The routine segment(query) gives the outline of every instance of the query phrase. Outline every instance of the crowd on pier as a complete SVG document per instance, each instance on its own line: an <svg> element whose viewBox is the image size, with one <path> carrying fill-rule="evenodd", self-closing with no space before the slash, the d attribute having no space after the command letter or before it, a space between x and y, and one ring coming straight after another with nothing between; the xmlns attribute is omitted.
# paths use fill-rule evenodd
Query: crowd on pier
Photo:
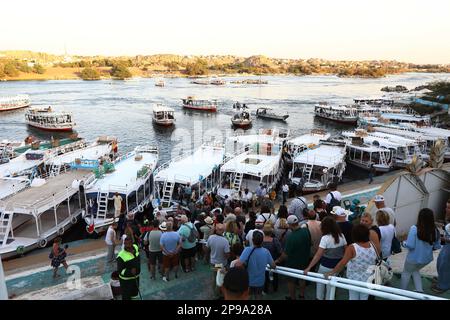
<svg viewBox="0 0 450 320"><path fill-rule="evenodd" d="M205 192L199 196L187 185L181 192L180 203L175 211L165 210L160 206L135 215L132 220L119 213L119 219L108 228L105 240L107 247L107 263L113 267L112 283L116 291L124 299L136 299L140 297L139 282L142 256L145 256L151 280L176 281L180 272L191 273L194 278L197 265L201 263L211 266L211 285L217 298L251 298L258 299L279 289L279 275L266 269L268 264L272 269L281 266L311 272L321 273L327 276L337 275L364 282L374 281L373 276L368 270L383 260L389 267L390 256L404 250L408 250L401 276L401 289L408 289L412 277L415 291L424 292L420 271L433 260L433 251L442 247L437 263L438 278L433 279L432 291L438 294L450 289L450 199L447 203L444 227L440 231L436 226L433 210L425 208L419 211L416 224L411 227L405 241L399 241L395 235L395 212L385 204L383 196L377 195L374 199L377 209L375 216L367 212L355 200L350 211L342 203L342 195L334 186L324 199L315 194L312 208L308 207L306 199L298 189L293 195L286 184L282 186L282 201L276 206L276 195L267 192L262 184L253 193L245 189L240 198L220 199L212 192ZM288 288L287 300L305 299L305 282L287 276ZM65 251L56 243L53 249L52 265L56 271L60 263L65 264L65 259L57 258ZM327 299L330 288L324 284L316 283L316 299L321 300ZM369 295L349 290L349 299L356 300L370 299ZM117 255L116 246L121 247Z"/></svg>

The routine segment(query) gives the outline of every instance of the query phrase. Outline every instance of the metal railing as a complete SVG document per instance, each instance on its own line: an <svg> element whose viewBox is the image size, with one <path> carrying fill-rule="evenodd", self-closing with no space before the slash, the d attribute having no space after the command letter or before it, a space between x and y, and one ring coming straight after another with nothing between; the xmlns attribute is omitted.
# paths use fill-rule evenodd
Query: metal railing
<svg viewBox="0 0 450 320"><path fill-rule="evenodd" d="M444 298L406 290L380 285L339 277L333 276L328 279L321 273L308 272L306 276L302 270L301 270L278 266L274 270L267 266L267 271L299 279L323 284L331 287L330 294L327 298L329 300L335 300L336 288L354 291L385 299L396 300L449 300Z"/></svg>

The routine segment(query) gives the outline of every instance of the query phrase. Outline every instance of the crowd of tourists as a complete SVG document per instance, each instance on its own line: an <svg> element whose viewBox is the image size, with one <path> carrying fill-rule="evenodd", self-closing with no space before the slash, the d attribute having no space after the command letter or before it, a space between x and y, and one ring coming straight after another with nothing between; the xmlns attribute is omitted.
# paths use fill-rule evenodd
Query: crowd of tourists
<svg viewBox="0 0 450 320"><path fill-rule="evenodd" d="M253 193L245 189L239 197L220 199L213 193L196 194L189 185L181 192L180 205L174 210L165 210L160 206L136 215L132 221L123 215L108 229L105 240L107 245L107 262L115 267L114 277L120 284L122 299L140 298L139 281L142 253L146 259L151 280L176 281L180 272L191 273L194 278L198 263L207 264L211 267L211 285L217 298L249 298L258 299L279 290L279 275L269 269L279 266L323 274L327 276L344 276L350 279L367 282L371 280L370 266L374 266L381 260L389 262L390 256L404 250L408 251L401 276L401 289L410 289L409 282L413 278L414 290L423 292L420 270L433 261L433 251L444 245L437 262L438 278L434 279L432 290L438 294L450 289L450 199L447 205L445 230L438 230L432 210L425 208L418 213L417 223L412 226L405 241L400 242L395 233L396 221L394 211L386 205L383 196L377 195L374 199L377 210L375 216L363 211L357 217L342 204L342 196L335 186L323 199L315 195L312 207L308 207L306 199L298 189L293 196L288 187L282 186L282 202L275 210L275 198L261 185ZM286 300L305 299L305 282L286 276L288 288ZM316 283L316 299L323 300L329 298L330 288L324 284ZM368 299L369 295L349 290L349 299L360 300ZM119 255L115 254L115 246L122 246ZM288 206L285 205L288 198L292 198ZM358 206L360 202L354 201L352 206Z"/></svg>

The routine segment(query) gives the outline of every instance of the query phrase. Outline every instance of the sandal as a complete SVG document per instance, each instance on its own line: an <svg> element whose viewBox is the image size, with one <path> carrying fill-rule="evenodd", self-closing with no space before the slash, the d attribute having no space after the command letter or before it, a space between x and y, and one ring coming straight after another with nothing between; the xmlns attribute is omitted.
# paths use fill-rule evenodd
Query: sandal
<svg viewBox="0 0 450 320"><path fill-rule="evenodd" d="M433 293L441 294L446 292L448 290L445 290L441 289L436 286L432 286L431 289L431 291L435 292Z"/></svg>

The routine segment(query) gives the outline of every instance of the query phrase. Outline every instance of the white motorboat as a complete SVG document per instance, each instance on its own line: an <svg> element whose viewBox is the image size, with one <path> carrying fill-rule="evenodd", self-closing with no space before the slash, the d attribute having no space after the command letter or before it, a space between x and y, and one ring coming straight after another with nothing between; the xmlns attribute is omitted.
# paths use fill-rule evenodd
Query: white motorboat
<svg viewBox="0 0 450 320"><path fill-rule="evenodd" d="M235 112L231 119L233 126L240 128L248 128L252 123L252 118L249 110L246 106L245 104L241 105L233 104L233 109Z"/></svg>
<svg viewBox="0 0 450 320"><path fill-rule="evenodd" d="M177 192L179 186L185 186L190 185L192 189L198 192L210 191L217 187L220 175L219 168L223 163L225 156L225 149L223 144L213 142L204 144L196 150L179 156L165 163L156 169L154 174L155 188L156 194L160 201L161 205L165 208L169 207L174 199L174 192Z"/></svg>
<svg viewBox="0 0 450 320"><path fill-rule="evenodd" d="M75 124L73 118L72 113L68 112L54 112L50 106L46 108L32 108L28 110L25 114L25 122L29 125L36 128L49 131L72 131Z"/></svg>
<svg viewBox="0 0 450 320"><path fill-rule="evenodd" d="M267 186L267 190L271 191L280 179L282 175L283 161L281 156L284 142L290 134L283 134L284 138L280 138L280 133L276 130L262 130L259 135L238 136L227 138L230 142L242 144L240 148L234 148L234 155L229 155L228 159L220 169L221 175L221 183L217 194L222 197L228 196L231 197L236 193L244 189L248 189L253 192L261 183ZM243 151L238 151L242 149L243 144Z"/></svg>
<svg viewBox="0 0 450 320"><path fill-rule="evenodd" d="M152 120L154 124L165 126L171 126L173 125L175 121L174 112L175 112L173 108L167 107L161 104L156 104L153 108L152 113L153 111L153 115Z"/></svg>
<svg viewBox="0 0 450 320"><path fill-rule="evenodd" d="M36 179L31 186L9 196L0 201L0 255L4 258L20 255L37 247L46 247L50 240L63 234L72 225L77 223L79 217L82 213L81 201L82 193L80 185L89 184L94 178L93 172L82 170L73 170L45 180Z"/></svg>
<svg viewBox="0 0 450 320"><path fill-rule="evenodd" d="M15 95L17 96L0 97L0 112L4 111L8 111L29 107L30 105L30 97L27 95Z"/></svg>
<svg viewBox="0 0 450 320"><path fill-rule="evenodd" d="M346 151L345 144L340 144L323 141L321 141L320 144L311 146L296 155L293 159L293 163L291 175L292 176L291 181L300 186L304 192L315 192L329 188L330 185L338 183L341 179L346 167Z"/></svg>
<svg viewBox="0 0 450 320"><path fill-rule="evenodd" d="M394 166L394 161L392 151L388 149L374 145L366 144L362 138L363 137L353 137L348 139L346 145L347 161L349 163L370 172L372 165L376 172L387 172L392 170Z"/></svg>
<svg viewBox="0 0 450 320"><path fill-rule="evenodd" d="M321 103L321 104L316 105L314 110L315 116L321 118L329 120L340 123L352 125L356 125L358 117L358 113L356 108L351 107L343 105L339 106L333 106Z"/></svg>
<svg viewBox="0 0 450 320"><path fill-rule="evenodd" d="M157 165L159 154L157 147L149 146L136 147L134 151L128 153L112 162L104 161L98 168L94 169L95 179L91 184L85 186L86 202L86 215L84 219L87 225L87 230L90 234L94 232L99 233L107 229L110 224L115 221L113 200L113 196L117 193L123 198L122 208L122 212L128 216L133 217L135 213L143 211L153 198L153 173Z"/></svg>

